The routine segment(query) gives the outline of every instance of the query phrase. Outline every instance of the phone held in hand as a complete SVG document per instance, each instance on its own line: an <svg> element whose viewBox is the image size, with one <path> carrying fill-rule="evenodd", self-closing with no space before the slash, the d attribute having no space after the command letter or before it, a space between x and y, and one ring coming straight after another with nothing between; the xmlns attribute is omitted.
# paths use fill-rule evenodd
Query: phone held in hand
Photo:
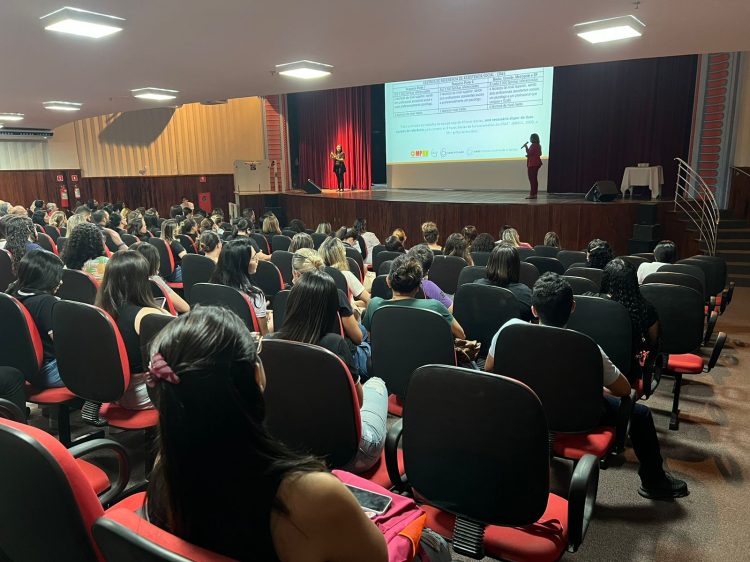
<svg viewBox="0 0 750 562"><path fill-rule="evenodd" d="M367 515L371 519L377 515L385 513L392 503L392 498L385 495L366 490L349 484L345 484L346 486L354 496Z"/></svg>

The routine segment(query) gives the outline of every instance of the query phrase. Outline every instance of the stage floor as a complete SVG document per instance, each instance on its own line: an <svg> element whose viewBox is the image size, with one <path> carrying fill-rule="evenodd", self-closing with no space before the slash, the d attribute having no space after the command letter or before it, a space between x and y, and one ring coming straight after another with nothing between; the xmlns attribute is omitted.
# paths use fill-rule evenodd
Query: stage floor
<svg viewBox="0 0 750 562"><path fill-rule="evenodd" d="M536 200L524 199L528 194L528 190L480 191L475 190L421 189L398 189L364 190L339 192L324 189L321 194L310 195L300 190L295 190L283 193L286 195L317 198L348 200L396 202L411 203L450 203L488 205L508 204L521 205L577 204L596 205L600 203L585 201L583 193L565 194L549 194L545 192L540 192ZM623 198L608 203L608 205L626 205L648 203L665 203L660 200L654 200Z"/></svg>

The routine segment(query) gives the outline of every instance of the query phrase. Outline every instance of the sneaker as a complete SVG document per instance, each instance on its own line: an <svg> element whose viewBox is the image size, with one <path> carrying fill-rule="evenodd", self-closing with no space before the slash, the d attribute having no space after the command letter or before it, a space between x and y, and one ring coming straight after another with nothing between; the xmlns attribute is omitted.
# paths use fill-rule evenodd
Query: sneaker
<svg viewBox="0 0 750 562"><path fill-rule="evenodd" d="M646 486L642 484L638 491L639 495L645 498L655 500L673 499L687 496L689 493L687 484L685 481L675 478L670 473L665 473L664 478L659 482L652 486Z"/></svg>

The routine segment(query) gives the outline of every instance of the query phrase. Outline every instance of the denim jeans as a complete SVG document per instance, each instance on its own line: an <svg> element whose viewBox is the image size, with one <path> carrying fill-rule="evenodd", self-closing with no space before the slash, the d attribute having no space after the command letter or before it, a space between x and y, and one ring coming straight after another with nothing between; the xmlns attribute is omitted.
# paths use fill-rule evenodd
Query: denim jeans
<svg viewBox="0 0 750 562"><path fill-rule="evenodd" d="M357 363L359 374L362 381L368 381L368 364L371 354L371 348L369 340L369 333L363 324L359 322L359 327L363 335L363 340L356 348L354 359Z"/></svg>
<svg viewBox="0 0 750 562"><path fill-rule="evenodd" d="M168 279L169 282L177 283L181 283L182 281L182 273L181 266L177 265L174 270L172 275Z"/></svg>
<svg viewBox="0 0 750 562"><path fill-rule="evenodd" d="M29 382L35 387L39 389L55 388L64 387L65 385L60 376L56 359L44 363L38 374L28 379Z"/></svg>
<svg viewBox="0 0 750 562"><path fill-rule="evenodd" d="M388 405L388 392L382 379L373 376L363 386L363 404L360 410L361 424L361 437L358 451L354 459L350 461L345 470L356 473L361 473L373 467L381 456L385 442L387 430L386 426Z"/></svg>

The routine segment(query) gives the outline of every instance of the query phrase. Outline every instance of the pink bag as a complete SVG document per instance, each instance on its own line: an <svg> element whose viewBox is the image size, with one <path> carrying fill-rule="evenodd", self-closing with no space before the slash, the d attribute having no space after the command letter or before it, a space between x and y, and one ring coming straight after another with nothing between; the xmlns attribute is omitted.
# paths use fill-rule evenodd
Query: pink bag
<svg viewBox="0 0 750 562"><path fill-rule="evenodd" d="M389 562L411 562L416 555L426 518L426 513L419 508L413 499L395 494L382 487L356 475L340 470L334 470L333 474L344 483L390 497L392 501L386 512L380 515L376 515L372 520L383 534L386 540L389 558Z"/></svg>

